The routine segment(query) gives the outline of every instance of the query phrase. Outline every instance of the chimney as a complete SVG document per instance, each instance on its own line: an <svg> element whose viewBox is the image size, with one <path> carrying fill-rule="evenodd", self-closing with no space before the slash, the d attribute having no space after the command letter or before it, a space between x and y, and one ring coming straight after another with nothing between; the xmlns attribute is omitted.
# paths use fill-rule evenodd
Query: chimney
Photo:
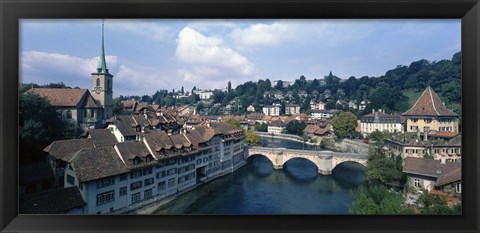
<svg viewBox="0 0 480 233"><path fill-rule="evenodd" d="M375 113L375 109L372 109L372 113Z"/></svg>
<svg viewBox="0 0 480 233"><path fill-rule="evenodd" d="M210 122L207 122L207 127L210 128L211 127Z"/></svg>
<svg viewBox="0 0 480 233"><path fill-rule="evenodd" d="M420 139L420 131L418 127L416 129L417 133L417 137L419 141Z"/></svg>
<svg viewBox="0 0 480 233"><path fill-rule="evenodd" d="M425 127L424 130L424 141L428 141L429 127Z"/></svg>
<svg viewBox="0 0 480 233"><path fill-rule="evenodd" d="M441 164L446 164L446 160L445 157L442 157L441 160Z"/></svg>
<svg viewBox="0 0 480 233"><path fill-rule="evenodd" d="M148 120L148 116L147 113L144 113L144 116L146 120Z"/></svg>

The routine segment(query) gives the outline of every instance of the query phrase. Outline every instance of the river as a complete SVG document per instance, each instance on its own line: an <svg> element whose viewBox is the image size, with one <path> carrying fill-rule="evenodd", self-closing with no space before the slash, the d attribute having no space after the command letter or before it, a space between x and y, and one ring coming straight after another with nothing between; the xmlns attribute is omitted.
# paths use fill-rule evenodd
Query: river
<svg viewBox="0 0 480 233"><path fill-rule="evenodd" d="M287 162L282 170L274 170L270 161L263 156L255 155L247 160L248 164L234 172L199 187L178 197L174 200L159 207L153 214L348 214L348 208L351 203L349 191L361 185L365 180L364 166L352 162L348 162L338 165L330 176L324 176L317 173L316 166L308 160L300 159L293 159ZM263 138L263 144L272 147L282 147L296 149L303 149L302 143L280 139ZM305 145L305 149L313 149L314 147Z"/></svg>

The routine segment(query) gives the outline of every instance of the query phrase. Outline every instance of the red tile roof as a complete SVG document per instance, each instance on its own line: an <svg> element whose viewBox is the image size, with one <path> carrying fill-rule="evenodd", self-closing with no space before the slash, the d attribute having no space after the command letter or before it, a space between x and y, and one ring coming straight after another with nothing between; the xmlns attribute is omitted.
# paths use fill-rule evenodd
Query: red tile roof
<svg viewBox="0 0 480 233"><path fill-rule="evenodd" d="M50 102L52 106L57 106L74 107L78 105L88 90L86 89L80 89L60 88L31 88L28 92L42 96L47 98Z"/></svg>
<svg viewBox="0 0 480 233"><path fill-rule="evenodd" d="M451 138L455 137L456 136L460 134L456 132L447 132L441 131L443 132L439 132L431 133L430 136L438 137Z"/></svg>
<svg viewBox="0 0 480 233"><path fill-rule="evenodd" d="M457 116L459 115L446 108L446 107L442 102L438 96L429 85L419 98L411 109L401 115L408 116Z"/></svg>

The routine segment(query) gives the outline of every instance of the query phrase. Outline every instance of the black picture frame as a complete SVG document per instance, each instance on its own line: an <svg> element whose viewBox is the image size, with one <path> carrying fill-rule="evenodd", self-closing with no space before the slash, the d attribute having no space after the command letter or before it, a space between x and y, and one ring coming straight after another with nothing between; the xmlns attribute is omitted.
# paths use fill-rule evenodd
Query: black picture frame
<svg viewBox="0 0 480 233"><path fill-rule="evenodd" d="M0 231L5 232L184 232L438 232L478 232L479 204L478 200L480 185L479 181L480 131L478 122L480 118L480 81L480 4L478 0L282 0L176 0L111 1L45 0L34 1L28 0L0 0L1 28L0 91L0 186ZM18 115L19 19L33 19L36 18L290 18L455 18L462 19L462 97L463 151L463 216L345 216L323 215L175 215L108 216L26 215L18 215Z"/></svg>

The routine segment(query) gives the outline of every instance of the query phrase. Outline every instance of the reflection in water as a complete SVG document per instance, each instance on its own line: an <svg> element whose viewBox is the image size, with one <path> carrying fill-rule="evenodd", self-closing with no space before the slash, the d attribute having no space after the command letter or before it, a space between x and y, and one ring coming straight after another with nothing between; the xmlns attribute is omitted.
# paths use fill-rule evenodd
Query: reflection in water
<svg viewBox="0 0 480 233"><path fill-rule="evenodd" d="M155 214L348 214L348 207L351 202L349 191L361 185L365 179L364 169L361 165L353 163L342 163L335 168L331 176L318 175L316 166L308 160L300 159L293 159L287 162L285 168L281 170L274 170L270 161L265 157L258 155L249 159L249 163L235 172L201 186L156 209Z"/></svg>

